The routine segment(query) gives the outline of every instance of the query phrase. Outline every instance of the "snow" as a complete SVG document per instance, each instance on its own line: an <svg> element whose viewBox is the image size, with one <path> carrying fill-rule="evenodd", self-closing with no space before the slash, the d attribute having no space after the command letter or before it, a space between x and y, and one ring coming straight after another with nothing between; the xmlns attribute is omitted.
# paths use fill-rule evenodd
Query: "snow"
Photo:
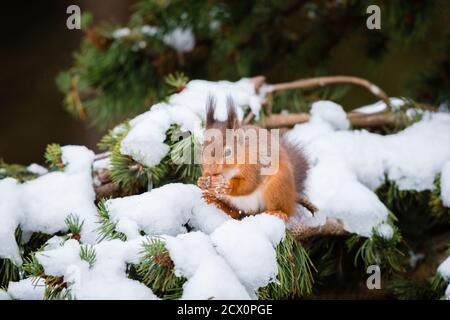
<svg viewBox="0 0 450 320"><path fill-rule="evenodd" d="M158 31L158 28L153 26L145 25L141 27L140 31L141 33L146 35L152 37L156 35Z"/></svg>
<svg viewBox="0 0 450 320"><path fill-rule="evenodd" d="M337 109L335 104L321 102L314 105L310 123L296 125L287 135L288 140L303 145L312 165L306 184L306 191L309 198L319 209L325 215L342 221L346 230L368 237L372 234L373 229L387 220L388 210L373 191L382 185L386 177L398 185L400 190L413 190L420 191L434 189L433 182L445 163L450 160L450 114L440 113L424 114L423 119L398 133L384 136L363 130L348 131L343 120L345 114L342 108ZM382 234L389 235L391 231L381 229ZM318 220L318 216L303 220Z"/></svg>
<svg viewBox="0 0 450 320"><path fill-rule="evenodd" d="M443 204L446 207L450 207L450 161L449 161L443 166L441 174L440 183L441 196Z"/></svg>
<svg viewBox="0 0 450 320"><path fill-rule="evenodd" d="M351 111L367 114L370 114L379 112L386 111L387 107L385 102L380 100L375 103L357 108ZM390 106L395 110L399 108L405 104L405 101L399 98L393 97L389 99Z"/></svg>
<svg viewBox="0 0 450 320"><path fill-rule="evenodd" d="M43 175L47 173L48 173L48 169L42 166L35 163L31 163L27 168L28 171L35 174L39 175Z"/></svg>
<svg viewBox="0 0 450 320"><path fill-rule="evenodd" d="M437 271L444 279L445 280L450 282L450 257L449 257L443 261L439 266Z"/></svg>
<svg viewBox="0 0 450 320"><path fill-rule="evenodd" d="M215 229L221 225L226 221L231 219L229 216L212 204L206 204L202 199L198 199L198 204L193 207L192 214L188 222L189 226L195 230L199 230L207 234L212 233Z"/></svg>
<svg viewBox="0 0 450 320"><path fill-rule="evenodd" d="M218 253L225 258L244 286L249 290L250 294L256 293L257 289L266 285L270 282L275 280L278 270L276 254L274 247L284 238L285 225L279 218L264 214L255 216L246 218L241 221L231 220L226 222L211 234L211 239Z"/></svg>
<svg viewBox="0 0 450 320"><path fill-rule="evenodd" d="M394 233L392 226L387 223L383 223L376 227L376 233L382 237L386 239L390 239L393 237Z"/></svg>
<svg viewBox="0 0 450 320"><path fill-rule="evenodd" d="M184 28L178 27L163 35L162 40L165 44L171 47L177 51L181 53L188 52L192 51L195 46L195 37L193 33L191 28ZM160 29L157 27L146 25L144 25L137 31L146 36L153 37L157 37ZM117 29L112 33L112 37L116 39L120 39L125 37L129 37L134 31L126 27ZM142 40L137 43L140 48L145 48L147 44L145 41Z"/></svg>
<svg viewBox="0 0 450 320"><path fill-rule="evenodd" d="M67 230L64 220L70 214L77 215L84 223L81 233L82 241L89 243L95 243L97 236L96 228L97 212L95 204L95 194L92 183L91 171L92 163L94 159L94 153L83 146L64 146L62 149L62 158L65 168L63 172L55 171L42 176L36 179L22 184L22 208L26 218L21 223L21 227L23 231L38 231L49 234Z"/></svg>
<svg viewBox="0 0 450 320"><path fill-rule="evenodd" d="M0 301L5 300L12 300L12 297L5 291L1 289L0 290Z"/></svg>
<svg viewBox="0 0 450 320"><path fill-rule="evenodd" d="M14 282L10 282L8 288L7 292L9 296L13 299L22 300L43 300L45 296L45 283L43 279L36 279L29 278Z"/></svg>
<svg viewBox="0 0 450 320"><path fill-rule="evenodd" d="M195 46L195 38L191 28L180 28L178 27L173 30L163 37L164 44L165 43L179 52L188 52L192 51Z"/></svg>
<svg viewBox="0 0 450 320"><path fill-rule="evenodd" d="M127 264L138 264L143 254L143 244L155 239L163 241L174 263L175 275L186 277L188 281L184 284L182 299L245 299L256 298L257 289L275 280L278 271L275 248L284 237L285 228L283 222L277 217L262 214L252 217L247 217L241 221L227 220L210 235L200 231L180 233L175 236L161 234L155 237L141 236L126 241L116 240L103 241L90 247L95 251L95 260L91 265L80 257L81 243L72 239L65 241L60 237L53 237L46 244L43 250L36 253L36 258L43 268L45 275L62 276L67 284L70 297L81 300L88 299L158 299L149 288L136 280L129 279L126 273ZM26 299L37 298L41 299L44 288L31 286L31 279L17 285L10 284L8 295L14 298L18 297Z"/></svg>
<svg viewBox="0 0 450 320"><path fill-rule="evenodd" d="M18 247L15 238L15 231L21 220L23 220L23 214L21 206L21 192L19 183L15 179L9 178L0 180L0 216L2 220L0 224L0 257L4 258L8 258L17 265L20 265L22 261Z"/></svg>
<svg viewBox="0 0 450 320"><path fill-rule="evenodd" d="M216 256L202 262L199 266L196 273L183 286L183 292L182 299L191 300L204 300L208 299L225 300L247 300L251 298L244 287L239 281L228 265L220 257Z"/></svg>
<svg viewBox="0 0 450 320"><path fill-rule="evenodd" d="M15 264L20 265L21 260L14 235L16 229L19 224L25 235L30 235L34 232L40 232L51 234L61 231L66 231L67 227L64 221L67 216L71 214L77 215L84 223L81 233L81 241L88 243L94 243L98 237L96 229L97 211L95 204L95 193L92 185L91 168L94 157L94 153L83 146L63 146L62 151L62 158L65 168L62 172L56 171L45 174L33 180L20 184L16 180L9 178L0 180L0 214L3 220L0 226L0 239L2 244L0 248L0 257L10 258Z"/></svg>
<svg viewBox="0 0 450 320"><path fill-rule="evenodd" d="M310 112L311 116L311 122L313 125L317 123L322 123L324 122L330 125L333 129L337 130L341 130L348 129L350 125L349 121L345 112L342 112L343 110L341 106L334 102L330 101L319 101L312 103Z"/></svg>
<svg viewBox="0 0 450 320"><path fill-rule="evenodd" d="M130 35L131 31L130 29L125 27L126 28L120 28L114 31L112 35L113 37L114 38L118 39L121 38L126 37Z"/></svg>
<svg viewBox="0 0 450 320"><path fill-rule="evenodd" d="M177 275L186 277L188 281L184 284L182 299L244 299L255 298L257 289L275 280L278 271L275 248L278 243L284 238L285 227L283 222L278 218L264 214L248 217L241 221L235 220L226 221L210 235L200 232L192 232L165 239L166 247L175 265L175 271Z"/></svg>
<svg viewBox="0 0 450 320"><path fill-rule="evenodd" d="M450 282L450 257L447 258L447 259L442 262L439 266L437 270L438 273L445 281ZM450 284L449 284L445 292L445 296L447 300L450 300Z"/></svg>
<svg viewBox="0 0 450 320"><path fill-rule="evenodd" d="M190 279L195 273L202 261L217 255L210 240L209 236L199 231L177 235L176 237L168 237L165 241L165 245L170 254L170 256L174 263L175 267L175 274L178 276L183 276Z"/></svg>
<svg viewBox="0 0 450 320"><path fill-rule="evenodd" d="M238 110L238 115L242 120L244 107L249 106L253 113L257 115L261 107L261 98L256 94L254 86L250 79L245 78L235 82L223 81L213 82L201 80L193 80L189 82L184 90L169 97L168 103L159 103L152 106L150 110L138 116L130 121L131 129L121 143L121 153L130 156L135 160L149 167L157 165L169 151L169 146L164 143L167 129L173 124L178 124L183 132L189 131L201 142L203 133L202 122L205 117L205 109L209 96L213 95L216 101L216 108L215 117L222 121L226 119L226 103L228 95L232 97Z"/></svg>
<svg viewBox="0 0 450 320"><path fill-rule="evenodd" d="M176 235L187 231L185 225L189 223L194 228L209 233L211 232L224 221L229 219L227 215L212 205L207 204L202 198L202 191L196 186L187 184L176 183L165 185L142 194L121 198L110 199L105 203L112 222L117 223L117 230L123 232L129 240L138 237L141 230L148 235Z"/></svg>
<svg viewBox="0 0 450 320"><path fill-rule="evenodd" d="M109 157L106 158L94 161L93 164L93 170L96 171L103 169L110 169L111 167L111 162Z"/></svg>
<svg viewBox="0 0 450 320"><path fill-rule="evenodd" d="M141 245L146 240L143 238L138 238L134 240L125 242L118 240L104 241L93 246L96 254L96 259L92 267L85 261L80 258L80 245L78 241L74 240L68 240L61 246L54 249L42 251L36 254L36 258L43 267L46 275L63 276L65 280L69 285L70 293L75 299L82 300L99 299L104 300L115 299L119 300L134 299L139 299L152 300L157 298L150 289L143 284L135 280L129 279L126 273L126 263L137 263L139 259L139 254L142 249Z"/></svg>

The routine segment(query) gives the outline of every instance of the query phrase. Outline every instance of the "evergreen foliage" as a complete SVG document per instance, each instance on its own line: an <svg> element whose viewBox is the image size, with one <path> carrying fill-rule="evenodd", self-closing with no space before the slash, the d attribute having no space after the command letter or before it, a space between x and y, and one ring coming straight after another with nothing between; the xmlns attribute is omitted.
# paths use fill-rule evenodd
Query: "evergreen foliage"
<svg viewBox="0 0 450 320"><path fill-rule="evenodd" d="M259 298L264 299L292 299L304 297L309 295L313 292L314 276L317 271L312 262L307 251L300 242L296 241L291 232L287 232L284 240L277 246L278 277L276 282L271 283L267 286L259 290Z"/></svg>
<svg viewBox="0 0 450 320"><path fill-rule="evenodd" d="M16 179L21 182L28 181L26 180L31 180L37 177L37 175L28 171L27 167L22 165L16 164L9 164L5 163L1 158L0 161L0 179L4 179L4 178L8 177Z"/></svg>
<svg viewBox="0 0 450 320"><path fill-rule="evenodd" d="M58 144L49 144L46 149L44 157L46 162L49 166L51 170L62 170L64 169L64 165L62 161L62 153L61 146Z"/></svg>
<svg viewBox="0 0 450 320"><path fill-rule="evenodd" d="M153 290L154 293L164 299L177 299L181 297L182 291L182 286L186 280L185 278L176 276L174 272L174 265L164 244L159 238L153 238L143 244L143 257L136 268L137 278Z"/></svg>
<svg viewBox="0 0 450 320"><path fill-rule="evenodd" d="M121 239L119 240L125 241L127 237L123 233L116 231L116 223L111 222L109 214L105 204L106 200L105 198L98 203L99 224L100 224L99 230L100 238L96 241L100 242L104 240Z"/></svg>
<svg viewBox="0 0 450 320"><path fill-rule="evenodd" d="M326 73L331 52L350 31L363 32L355 26L365 25L365 9L372 1L284 1L274 0L253 2L208 0L190 1L175 0L159 1L139 0L127 26L129 32L119 37L116 32L121 27L116 25L93 26L90 15L83 16L84 41L74 57L74 66L58 75L57 84L65 96L64 104L70 113L101 128L115 126L99 142L98 147L109 156L111 163L108 173L112 183L119 187L121 196L138 194L171 182L195 183L202 171L193 157L200 146L194 134L181 132L180 127L174 124L167 130L165 142L170 150L158 165L150 168L120 153L120 143L132 127L127 119L147 110L153 104L170 94L181 92L186 86L189 78L225 79L232 80L262 73L272 81L283 81ZM275 281L258 291L258 297L264 299L293 299L317 297L330 288L339 294L345 288L339 283L330 286L330 279L341 278L355 271L365 275L365 267L377 263L383 271L386 294L399 299L438 299L443 297L447 283L435 272L440 256L432 237L449 232L450 209L443 206L440 192L440 177L436 176L434 190L427 191L402 190L386 177L384 184L375 192L391 213L389 223L394 231L392 238L387 239L374 231L371 239L355 235L315 238L300 244L289 230L277 249L278 276ZM383 30L364 35L367 57L375 61L399 46L417 44L429 35L431 17L443 1L381 1L374 1L389 12ZM153 237L143 244L142 257L137 265L127 265L128 276L145 284L162 299L179 299L186 279L175 274L173 262L163 240ZM17 281L25 276L45 280L47 299L74 299L64 278L46 275L35 255L52 235L37 233L24 240L19 226L16 237L24 263L17 267L8 259L0 259L0 288L7 288L10 281ZM437 104L448 102L450 29L443 29L447 36L436 51L440 58L411 81L412 97ZM334 88L325 87L312 90L283 92L269 97L268 104L273 112L308 112L311 102L321 99L339 100L348 92L349 86L342 85ZM118 231L108 212L105 198L97 202L100 237L97 242L114 239L126 241L126 235ZM164 42L165 36L177 28L192 29L197 44L191 52L178 52ZM24 166L5 163L0 159L0 180L10 176L22 182L38 178ZM390 112L401 115L403 120L399 128L380 128L379 133L388 134L410 125L421 118L422 112L406 116L405 108L420 109L424 106L408 99L404 107ZM65 220L67 231L57 233L64 241L71 239L79 240L83 223L77 215L69 214ZM49 144L45 153L45 162L52 171L64 170L61 145ZM94 247L83 244L80 249L80 258L94 267L97 257ZM427 252L427 258L411 265L411 255L416 252ZM357 287L361 279L347 277L350 286ZM157 26L154 36L144 31L146 26ZM417 273L422 266L432 269L419 277ZM186 150L190 150L190 162L186 163ZM259 120L263 123L265 115L263 111Z"/></svg>
<svg viewBox="0 0 450 320"><path fill-rule="evenodd" d="M177 92L183 88L183 77L175 77L180 70L191 78L235 80L244 77L260 74L266 75L271 83L327 74L333 50L345 39L352 35L370 62L377 63L390 53L405 47L412 48L434 33L449 38L450 30L445 20L445 4L444 0L422 1L366 1L284 1L276 0L251 2L210 0L188 1L180 0L158 1L140 0L134 7L125 33L119 37L115 31L125 26L109 25L96 27L91 24L92 19L84 18L85 37L70 69L62 72L58 77L57 84L65 96L64 104L72 114L102 128L108 127L143 111L156 101L160 101L167 93L167 84L176 88L168 92ZM450 40L442 44L436 43L432 63L420 73L411 78L412 96L437 105L448 101L448 47ZM177 28L191 30L195 37L195 46L191 52L179 52L165 43L164 39ZM366 7L376 4L382 8L382 29L369 31L364 27L367 18ZM326 88L307 92L309 98L326 94ZM438 30L431 28L432 23L444 26ZM166 84L159 80L166 77ZM339 99L347 91L342 90Z"/></svg>

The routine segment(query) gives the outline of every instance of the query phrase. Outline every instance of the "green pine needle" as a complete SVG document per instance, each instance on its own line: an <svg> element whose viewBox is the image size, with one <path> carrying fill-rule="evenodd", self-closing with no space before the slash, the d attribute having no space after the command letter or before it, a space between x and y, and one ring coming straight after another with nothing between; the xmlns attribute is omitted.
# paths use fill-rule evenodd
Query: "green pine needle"
<svg viewBox="0 0 450 320"><path fill-rule="evenodd" d="M71 235L69 236L74 237L79 237L80 234L84 223L84 221L81 221L80 223L80 219L78 215L71 214L67 216L64 221Z"/></svg>
<svg viewBox="0 0 450 320"><path fill-rule="evenodd" d="M38 175L28 171L27 166L25 166L17 164L8 164L1 159L0 160L0 180L5 178L8 177L13 178L21 182L24 182L30 180L35 179Z"/></svg>
<svg viewBox="0 0 450 320"><path fill-rule="evenodd" d="M50 169L55 170L60 170L60 171L64 169L64 165L62 161L62 153L61 146L58 144L48 144L45 153L45 162L49 165Z"/></svg>
<svg viewBox="0 0 450 320"><path fill-rule="evenodd" d="M87 245L84 245L80 246L80 252L79 254L81 259L89 263L89 266L92 268L96 261L96 252L93 246Z"/></svg>
<svg viewBox="0 0 450 320"><path fill-rule="evenodd" d="M174 266L168 251L165 247L164 243L161 239L153 238L143 244L143 255L136 269L137 275L140 281L147 285L156 294L164 299L177 299L181 297L182 293L182 287L186 279L182 277L177 277L174 272Z"/></svg>
<svg viewBox="0 0 450 320"><path fill-rule="evenodd" d="M387 239L375 233L373 234L371 238L365 238L355 234L350 237L347 241L347 247L349 252L356 248L357 248L354 260L355 267L358 263L359 258L364 262L365 266L374 265L379 265L383 267L391 273L396 272L404 272L404 263L403 263L405 254L399 249L399 245L401 242L401 236L394 226L394 234L391 239Z"/></svg>
<svg viewBox="0 0 450 320"><path fill-rule="evenodd" d="M131 157L120 154L120 146L116 145L111 154L111 169L110 176L113 182L119 186L125 195L130 195L139 193L147 190L150 170L143 165L135 161Z"/></svg>
<svg viewBox="0 0 450 320"><path fill-rule="evenodd" d="M20 269L16 266L14 264L10 259L0 259L0 287L7 287L10 281L15 281L19 280L19 273Z"/></svg>
<svg viewBox="0 0 450 320"><path fill-rule="evenodd" d="M44 275L45 274L43 266L41 265L37 259L35 254L33 254L29 257L24 259L24 263L22 267L23 271L30 277L40 277Z"/></svg>
<svg viewBox="0 0 450 320"><path fill-rule="evenodd" d="M299 241L295 240L293 234L288 231L284 240L280 243L276 249L277 253L278 271L277 282L270 283L269 285L259 290L258 295L260 299L293 299L307 296L312 293L314 281L313 274L316 270L306 250Z"/></svg>
<svg viewBox="0 0 450 320"><path fill-rule="evenodd" d="M199 159L195 159L195 157L201 154L201 146L197 139L191 133L189 136L182 139L173 143L170 147L170 156L171 160L174 164L175 169L174 172L178 175L180 180L186 183L193 183L195 184L198 178L201 174L201 167L198 163L200 162Z"/></svg>
<svg viewBox="0 0 450 320"><path fill-rule="evenodd" d="M175 74L170 74L165 77L165 83L173 88L172 89L169 93L170 94L176 92L180 92L184 89L187 84L189 80L189 79L184 73L180 72L176 72Z"/></svg>
<svg viewBox="0 0 450 320"><path fill-rule="evenodd" d="M127 134L130 130L130 126L129 122L125 122L125 123L119 125L110 130L109 130L107 134L103 136L98 144L98 148L103 151L112 151L122 140Z"/></svg>
<svg viewBox="0 0 450 320"><path fill-rule="evenodd" d="M107 199L102 199L98 204L98 212L100 220L99 219L100 226L98 229L99 235L99 239L97 239L97 242L102 242L100 241L106 240L119 239L126 242L126 235L116 230L116 223L111 222L110 217L108 211L106 207L106 203Z"/></svg>

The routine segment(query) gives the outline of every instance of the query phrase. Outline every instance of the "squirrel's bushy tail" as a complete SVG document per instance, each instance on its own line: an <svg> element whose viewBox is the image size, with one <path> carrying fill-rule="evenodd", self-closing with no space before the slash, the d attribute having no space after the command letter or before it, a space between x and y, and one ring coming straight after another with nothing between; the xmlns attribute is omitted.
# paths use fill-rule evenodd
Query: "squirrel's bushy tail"
<svg viewBox="0 0 450 320"><path fill-rule="evenodd" d="M310 166L307 158L301 146L297 144L288 141L284 136L281 141L281 142L286 151L291 162L293 166L294 173L295 179L296 191L298 196L304 195L305 189L305 183Z"/></svg>

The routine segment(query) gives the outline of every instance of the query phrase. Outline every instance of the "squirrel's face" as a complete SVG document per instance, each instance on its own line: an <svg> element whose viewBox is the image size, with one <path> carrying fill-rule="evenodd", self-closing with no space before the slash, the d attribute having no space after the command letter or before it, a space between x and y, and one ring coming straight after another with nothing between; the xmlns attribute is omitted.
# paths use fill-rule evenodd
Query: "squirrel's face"
<svg viewBox="0 0 450 320"><path fill-rule="evenodd" d="M202 152L202 159L203 175L218 175L220 174L230 178L238 171L240 166L244 165L244 163L238 161L237 149L240 149L239 141L225 141L225 132L219 129L215 130L210 130L207 134L206 139L209 141L205 141Z"/></svg>
<svg viewBox="0 0 450 320"><path fill-rule="evenodd" d="M230 178L240 171L240 166L249 165L242 160L242 155L239 155L239 151L242 150L248 154L248 143L244 139L240 139L238 135L234 137L234 132L238 131L241 127L237 117L236 111L230 98L227 102L227 110L228 116L226 121L218 121L214 119L215 106L214 102L211 98L208 102L206 113L206 122L205 139L202 152L202 166L204 175L221 175ZM246 143L247 148L243 148Z"/></svg>

